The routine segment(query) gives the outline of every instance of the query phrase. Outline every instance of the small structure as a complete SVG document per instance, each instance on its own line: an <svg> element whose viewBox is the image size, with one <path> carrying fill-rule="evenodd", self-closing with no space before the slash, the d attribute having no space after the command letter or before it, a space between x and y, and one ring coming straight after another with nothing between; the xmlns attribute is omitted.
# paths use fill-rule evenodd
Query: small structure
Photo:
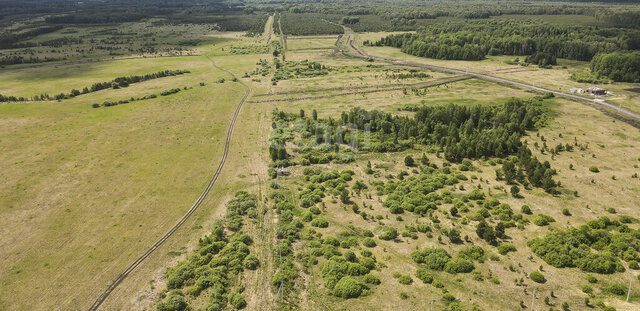
<svg viewBox="0 0 640 311"><path fill-rule="evenodd" d="M597 87L590 87L586 89L585 93L595 95L606 95L607 93L608 92L604 89Z"/></svg>

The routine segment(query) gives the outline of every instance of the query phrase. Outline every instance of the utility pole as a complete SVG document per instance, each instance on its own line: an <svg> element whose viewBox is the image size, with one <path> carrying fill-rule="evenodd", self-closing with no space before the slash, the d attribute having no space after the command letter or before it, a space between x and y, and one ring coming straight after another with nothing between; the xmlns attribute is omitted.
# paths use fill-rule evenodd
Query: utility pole
<svg viewBox="0 0 640 311"><path fill-rule="evenodd" d="M433 311L434 302L434 298L433 300L432 298L431 303L430 311Z"/></svg>
<svg viewBox="0 0 640 311"><path fill-rule="evenodd" d="M534 287L533 291L532 300L531 311L534 311L535 295L536 290Z"/></svg>
<svg viewBox="0 0 640 311"><path fill-rule="evenodd" d="M56 295L58 306L59 311L61 311L61 306L59 298L59 295Z"/></svg>
<svg viewBox="0 0 640 311"><path fill-rule="evenodd" d="M627 296L626 301L627 302L629 302L631 288L633 279L631 279L630 282Z"/></svg>
<svg viewBox="0 0 640 311"><path fill-rule="evenodd" d="M137 292L138 296L137 294L138 298L137 296L138 303L138 307L139 311L141 311L141 307L140 296L140 291L139 288Z"/></svg>

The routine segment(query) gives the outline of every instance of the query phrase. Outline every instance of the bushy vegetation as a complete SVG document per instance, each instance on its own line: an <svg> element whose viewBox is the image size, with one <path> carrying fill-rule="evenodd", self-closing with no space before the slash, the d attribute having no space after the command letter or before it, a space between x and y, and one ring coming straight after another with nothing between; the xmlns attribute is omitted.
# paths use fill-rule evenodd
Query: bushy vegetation
<svg viewBox="0 0 640 311"><path fill-rule="evenodd" d="M231 291L235 284L233 276L242 272L245 268L254 269L260 264L258 258L250 254L249 245L253 244L253 238L241 231L242 225L242 219L246 214L250 217L256 217L255 211L257 200L256 196L240 190L227 204L226 227L220 223L215 225L211 233L200 240L198 250L186 259L167 271L167 288L171 290L186 289L190 296L199 296L202 291L208 288L216 287L216 299L212 299L208 308L212 310L223 310L228 303L236 309L244 308L246 304L243 296ZM180 295L171 294L163 302L158 305L158 310L186 310L188 306L186 299Z"/></svg>
<svg viewBox="0 0 640 311"><path fill-rule="evenodd" d="M568 267L577 267L584 271L608 274L625 270L619 259L629 262L639 260L640 242L640 232L603 216L601 219L591 221L584 225L561 231L555 231L542 238L537 238L529 241L528 244L533 252L539 256L547 263L557 268Z"/></svg>

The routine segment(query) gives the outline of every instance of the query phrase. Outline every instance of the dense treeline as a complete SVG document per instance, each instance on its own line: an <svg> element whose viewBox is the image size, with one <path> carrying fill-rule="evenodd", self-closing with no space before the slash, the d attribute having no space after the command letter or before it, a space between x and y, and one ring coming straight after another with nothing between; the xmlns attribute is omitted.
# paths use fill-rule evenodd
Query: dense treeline
<svg viewBox="0 0 640 311"><path fill-rule="evenodd" d="M607 77L614 81L631 82L640 82L640 51L629 53L624 53L620 52L605 54L597 54L592 60L590 65L592 72L598 75Z"/></svg>
<svg viewBox="0 0 640 311"><path fill-rule="evenodd" d="M197 251L189 256L187 260L181 262L167 272L167 287L170 291L167 298L157 306L157 311L165 311L188 310L188 303L186 297L199 297L204 290L214 287L215 291L211 291L207 310L223 310L230 306L235 309L243 309L247 304L241 292L243 287L239 285L237 275L246 269L254 270L259 266L260 262L256 256L251 254L249 247L253 242L252 237L242 231L244 217L256 218L257 199L255 195L242 191L237 193L233 199L227 203L227 210L226 221L216 224L210 234L200 239Z"/></svg>
<svg viewBox="0 0 640 311"><path fill-rule="evenodd" d="M18 55L11 55L5 56L0 58L0 66L3 66L19 64L27 64L47 62L60 60L60 59L48 57L41 58L32 56L33 57L26 57Z"/></svg>
<svg viewBox="0 0 640 311"><path fill-rule="evenodd" d="M25 43L21 44L17 42L29 39L38 36L38 35L50 33L62 29L62 26L56 25L54 26L48 26L40 27L18 33L8 33L0 35L0 49L7 49L27 47L31 46L35 46L35 43L27 44Z"/></svg>
<svg viewBox="0 0 640 311"><path fill-rule="evenodd" d="M26 101L27 99L23 97L19 97L8 95L4 95L0 94L0 102L11 102L22 101Z"/></svg>
<svg viewBox="0 0 640 311"><path fill-rule="evenodd" d="M283 33L287 35L309 35L332 34L343 34L343 28L337 25L332 24L324 20L322 15L318 14L305 14L283 13L281 15L280 21ZM275 24L274 27L278 27Z"/></svg>
<svg viewBox="0 0 640 311"><path fill-rule="evenodd" d="M553 64L556 58L565 58L577 60L588 61L597 53L640 48L640 30L559 25L535 22L487 21L462 22L457 22L428 25L415 34L406 34L390 35L376 42L365 42L365 44L390 46L400 48L406 53L418 56L445 59L480 60L488 54L495 55L532 55L531 62L538 64Z"/></svg>
<svg viewBox="0 0 640 311"><path fill-rule="evenodd" d="M585 225L551 233L543 238L537 238L527 242L533 252L539 256L549 264L557 268L568 267L577 267L584 271L607 274L626 270L619 260L620 258L627 262L632 269L638 269L640 245L640 231L631 229L625 224L603 217L597 220L590 221Z"/></svg>

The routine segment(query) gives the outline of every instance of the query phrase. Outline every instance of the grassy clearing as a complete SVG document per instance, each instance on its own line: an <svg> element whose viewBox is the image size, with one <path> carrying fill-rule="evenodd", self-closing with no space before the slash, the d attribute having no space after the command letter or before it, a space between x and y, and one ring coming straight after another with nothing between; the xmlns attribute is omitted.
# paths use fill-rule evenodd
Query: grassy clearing
<svg viewBox="0 0 640 311"><path fill-rule="evenodd" d="M301 50L308 49L330 49L334 48L334 44L338 38L336 35L335 38L331 39L311 38L299 39L301 38L295 39L287 39L287 46L289 51Z"/></svg>
<svg viewBox="0 0 640 311"><path fill-rule="evenodd" d="M2 246L7 255L0 263L3 279L0 307L19 310L44 309L55 304L57 294L64 308L87 307L108 283L171 226L189 207L205 186L220 158L230 118L244 92L240 84L230 81L229 75L214 68L206 57L127 60L99 63L94 66L69 66L56 73L54 65L8 72L3 78L8 91L29 93L35 89L55 91L68 89L122 75L188 67L192 74L143 82L123 89L102 91L59 102L0 104L0 127L5 135L1 138L3 171L11 177L0 184L0 213L2 217ZM150 277L184 250L184 245L201 235L230 190L256 181L249 172L237 173L251 153L241 148L233 150L227 165L233 168L221 181L201 209L166 246L157 251L140 270L146 276L136 275L127 280L105 307L123 310L128 304L131 291L147 288ZM91 103L141 96L183 86L191 88L169 96L98 109L91 108ZM215 60L233 70L253 65L253 56L230 56ZM251 127L237 128L236 137L243 137ZM228 82L215 83L223 76Z"/></svg>

